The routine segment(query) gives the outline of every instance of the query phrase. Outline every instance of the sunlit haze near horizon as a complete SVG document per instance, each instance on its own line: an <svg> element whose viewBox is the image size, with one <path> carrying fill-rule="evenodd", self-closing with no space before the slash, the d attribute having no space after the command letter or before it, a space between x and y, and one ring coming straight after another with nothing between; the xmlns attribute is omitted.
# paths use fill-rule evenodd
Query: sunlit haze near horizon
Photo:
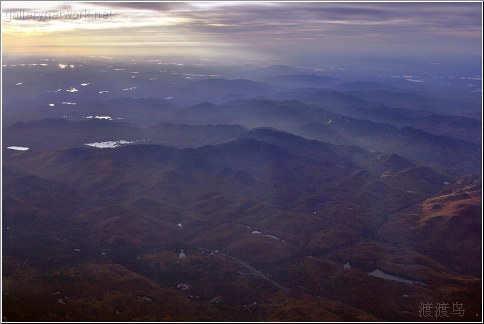
<svg viewBox="0 0 484 324"><path fill-rule="evenodd" d="M4 59L26 56L50 56L77 57L96 55L118 58L135 57L176 57L182 59L201 59L227 63L261 62L268 64L320 64L322 60L331 60L336 63L372 60L398 60L434 62L463 62L480 64L482 21L481 3L343 3L329 2L307 3L257 2L193 2L189 3L127 2L118 3L100 2L2 2L2 31Z"/></svg>

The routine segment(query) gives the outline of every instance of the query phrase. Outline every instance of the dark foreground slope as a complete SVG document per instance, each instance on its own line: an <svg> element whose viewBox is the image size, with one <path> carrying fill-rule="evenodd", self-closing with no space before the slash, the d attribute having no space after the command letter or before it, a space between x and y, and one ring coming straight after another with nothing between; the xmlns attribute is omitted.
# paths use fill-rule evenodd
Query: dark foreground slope
<svg viewBox="0 0 484 324"><path fill-rule="evenodd" d="M227 320L272 321L299 320L324 321L419 320L419 302L430 300L449 303L462 302L466 311L463 318L454 316L452 320L480 320L481 278L476 268L481 262L480 226L477 211L481 206L479 178L457 178L398 155L370 153L358 148L313 141L271 129L258 129L243 134L239 139L218 145L187 149L155 145L131 145L114 149L78 148L55 150L4 151L3 243L4 314L8 320L97 321ZM371 276L382 271L394 276L392 280ZM443 252L449 246L450 255L446 257Z"/></svg>

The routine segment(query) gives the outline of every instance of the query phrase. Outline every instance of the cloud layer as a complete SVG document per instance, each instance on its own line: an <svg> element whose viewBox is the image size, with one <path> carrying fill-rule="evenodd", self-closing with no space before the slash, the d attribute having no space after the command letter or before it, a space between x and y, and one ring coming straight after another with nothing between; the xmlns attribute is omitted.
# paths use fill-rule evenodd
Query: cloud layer
<svg viewBox="0 0 484 324"><path fill-rule="evenodd" d="M335 55L352 53L366 55L399 55L430 56L439 54L446 55L481 55L482 16L480 3L349 3L321 2L317 3L227 2L155 3L151 2L95 3L72 3L68 2L35 4L27 2L7 3L2 13L4 48L5 53L46 52L74 54L142 55L147 47L151 55L211 56L216 57L231 55L237 57L255 58L274 57L283 61L295 57L308 57L318 55ZM109 19L70 19L50 18L43 21L14 19L14 15L22 9L27 12L51 12L61 10L65 12L111 13Z"/></svg>

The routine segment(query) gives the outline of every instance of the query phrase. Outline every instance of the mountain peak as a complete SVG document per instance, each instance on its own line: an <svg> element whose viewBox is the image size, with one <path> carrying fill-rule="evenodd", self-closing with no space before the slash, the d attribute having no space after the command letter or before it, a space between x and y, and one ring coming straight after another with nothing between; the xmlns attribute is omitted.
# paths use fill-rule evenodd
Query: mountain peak
<svg viewBox="0 0 484 324"><path fill-rule="evenodd" d="M409 160L395 153L393 153L385 159L382 163L383 166L391 170L400 170L405 169L414 168L416 165Z"/></svg>

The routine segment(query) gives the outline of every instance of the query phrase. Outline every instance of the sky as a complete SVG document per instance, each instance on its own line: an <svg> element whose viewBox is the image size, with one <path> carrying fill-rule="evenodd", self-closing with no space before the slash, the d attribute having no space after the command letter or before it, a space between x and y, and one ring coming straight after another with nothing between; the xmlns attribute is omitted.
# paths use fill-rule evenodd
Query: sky
<svg viewBox="0 0 484 324"><path fill-rule="evenodd" d="M337 2L209 2L176 2L36 2L2 1L2 22L3 56L9 58L25 55L56 56L89 56L96 55L120 58L125 57L177 57L181 58L247 62L252 60L269 61L285 64L293 62L316 62L323 57L344 58L348 60L369 58L378 59L403 58L433 60L437 61L452 58L482 57L482 14L480 2L465 3Z"/></svg>

